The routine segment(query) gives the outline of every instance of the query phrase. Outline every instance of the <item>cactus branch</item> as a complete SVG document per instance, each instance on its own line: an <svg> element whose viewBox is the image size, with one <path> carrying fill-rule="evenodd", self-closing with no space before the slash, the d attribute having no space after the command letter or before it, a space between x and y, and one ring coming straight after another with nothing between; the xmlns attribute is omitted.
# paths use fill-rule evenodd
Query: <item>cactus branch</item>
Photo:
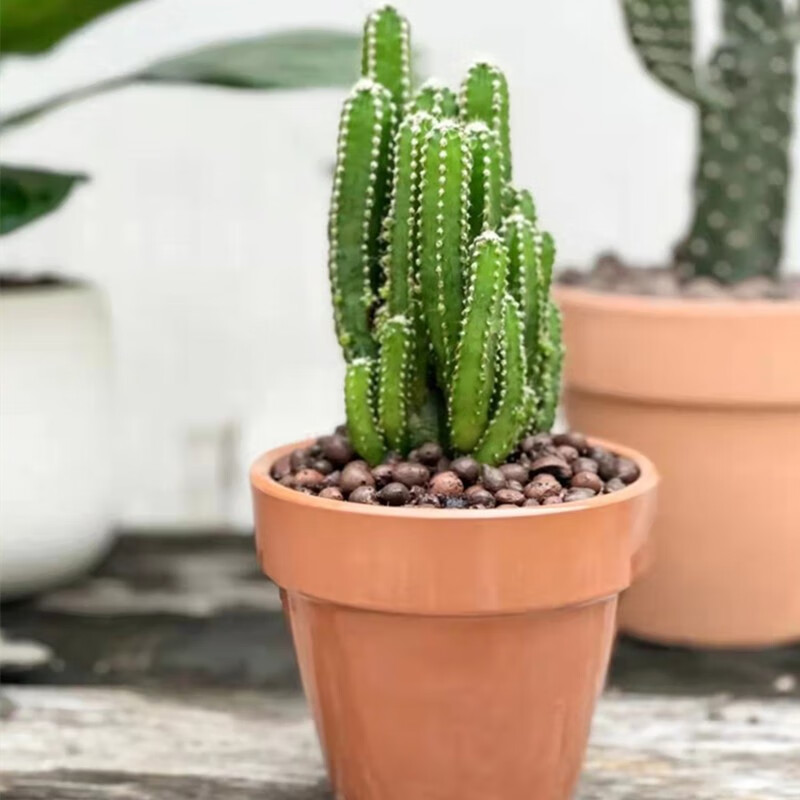
<svg viewBox="0 0 800 800"><path fill-rule="evenodd" d="M361 80L345 103L340 122L338 151L329 221L329 267L337 334L346 357L375 355L375 346L370 327L370 316L377 282L379 250L379 232L386 199L389 162L389 147L392 130L393 107L388 90L366 78Z"/></svg>
<svg viewBox="0 0 800 800"><path fill-rule="evenodd" d="M500 381L499 401L495 413L474 453L475 458L484 463L495 464L503 460L515 446L529 421L534 400L532 390L526 383L527 367L520 310L515 300L508 294L504 297L502 313L502 328L498 353L498 374Z"/></svg>
<svg viewBox="0 0 800 800"><path fill-rule="evenodd" d="M499 135L501 149L504 179L510 182L512 169L510 137L509 106L509 97L507 81L502 71L495 66L480 61L470 68L461 88L460 107L462 117L466 122L481 120Z"/></svg>
<svg viewBox="0 0 800 800"><path fill-rule="evenodd" d="M374 383L377 366L375 359L365 358L357 358L347 364L345 379L345 404L349 434L355 450L372 465L379 463L385 454L385 447L382 434L373 413L374 403Z"/></svg>
<svg viewBox="0 0 800 800"><path fill-rule="evenodd" d="M453 120L437 121L427 136L422 157L419 241L419 276L422 307L435 357L440 387L449 387L456 344L460 329L462 305L462 276L468 242L470 152L463 129Z"/></svg>
<svg viewBox="0 0 800 800"><path fill-rule="evenodd" d="M438 118L451 117L458 117L459 110L457 97L451 89L435 80L431 79L420 88L412 100L411 112L425 111Z"/></svg>
<svg viewBox="0 0 800 800"><path fill-rule="evenodd" d="M412 330L408 319L403 316L394 316L383 322L380 332L380 354L378 407L380 424L390 449L400 452L406 448L408 432L409 375L412 344Z"/></svg>
<svg viewBox="0 0 800 800"><path fill-rule="evenodd" d="M540 387L539 407L536 422L537 430L549 431L554 424L558 403L564 354L562 339L562 328L561 315L557 306L552 301L547 304L546 317L546 345L543 349L544 354L543 367L539 383Z"/></svg>
<svg viewBox="0 0 800 800"><path fill-rule="evenodd" d="M472 154L472 167L470 181L470 237L474 239L485 230L496 230L500 226L502 211L503 183L501 146L498 134L481 121L468 123L466 130Z"/></svg>
<svg viewBox="0 0 800 800"><path fill-rule="evenodd" d="M495 338L498 331L509 256L498 235L491 231L485 231L474 243L470 283L466 298L462 327L456 357L450 404L450 423L452 444L457 451L468 452L475 447L486 427L488 419L493 386L491 367L495 352Z"/></svg>
<svg viewBox="0 0 800 800"><path fill-rule="evenodd" d="M364 29L362 52L362 75L375 81L389 90L397 112L401 114L409 99L411 85L410 68L410 38L408 21L391 6L387 5L371 13L367 18Z"/></svg>

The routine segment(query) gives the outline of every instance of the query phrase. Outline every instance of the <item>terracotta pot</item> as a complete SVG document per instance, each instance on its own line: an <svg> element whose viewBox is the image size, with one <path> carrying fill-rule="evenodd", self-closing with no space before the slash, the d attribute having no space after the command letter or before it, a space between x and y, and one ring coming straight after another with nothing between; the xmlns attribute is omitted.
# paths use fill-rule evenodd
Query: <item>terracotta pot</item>
<svg viewBox="0 0 800 800"><path fill-rule="evenodd" d="M652 457L663 477L663 494L654 531L655 567L621 599L620 628L634 635L659 642L711 647L758 647L800 638L800 301L735 302L645 298L608 295L559 286L556 295L564 313L565 344L567 348L565 406L570 425L590 434L622 439Z"/></svg>
<svg viewBox="0 0 800 800"><path fill-rule="evenodd" d="M603 685L614 633L617 595L630 584L633 555L642 548L653 516L657 478L650 461L623 449L642 465L641 479L621 492L570 505L501 511L454 511L363 506L306 496L281 486L268 477L271 464L301 443L269 452L252 467L257 549L264 571L280 586L302 676L337 797L358 800L568 800L580 769L596 698Z"/></svg>

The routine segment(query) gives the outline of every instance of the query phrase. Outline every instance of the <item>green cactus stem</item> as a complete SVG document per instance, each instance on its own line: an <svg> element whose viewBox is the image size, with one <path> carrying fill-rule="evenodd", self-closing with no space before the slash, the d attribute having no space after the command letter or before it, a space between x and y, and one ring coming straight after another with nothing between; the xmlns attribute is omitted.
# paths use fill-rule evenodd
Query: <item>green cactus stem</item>
<svg viewBox="0 0 800 800"><path fill-rule="evenodd" d="M536 419L536 429L541 430L550 430L554 424L558 403L564 355L561 314L556 304L551 301L547 303L546 318L546 326L544 342L541 374L539 379L540 393Z"/></svg>
<svg viewBox="0 0 800 800"><path fill-rule="evenodd" d="M345 103L340 124L337 158L329 221L329 270L337 335L347 358L374 355L376 350L370 319L379 273L379 233L386 202L389 173L389 150L393 125L393 107L388 90L368 79L361 79Z"/></svg>
<svg viewBox="0 0 800 800"><path fill-rule="evenodd" d="M365 23L362 50L362 75L387 88L390 92L398 114L402 114L409 100L411 85L410 63L411 59L409 26L407 20L403 17L389 4L369 14Z"/></svg>
<svg viewBox="0 0 800 800"><path fill-rule="evenodd" d="M459 105L462 117L466 121L481 120L499 135L501 149L504 180L511 181L512 165L510 139L509 102L508 85L504 74L500 69L485 62L479 62L471 67L462 85Z"/></svg>
<svg viewBox="0 0 800 800"><path fill-rule="evenodd" d="M456 121L447 119L436 122L426 137L421 162L421 176L419 242L419 277L422 307L435 358L439 384L445 391L449 388L456 345L460 330L462 306L462 283L468 243L470 151L463 128Z"/></svg>
<svg viewBox="0 0 800 800"><path fill-rule="evenodd" d="M691 0L622 0L628 33L642 63L658 81L697 106L700 121L699 154L694 181L694 211L690 227L676 251L677 264L685 276L705 276L732 283L755 275L776 276L782 255L790 171L790 150L795 104L795 70L798 29L788 3L777 0L727 0L722 5L723 37L705 70L694 65Z"/></svg>
<svg viewBox="0 0 800 800"><path fill-rule="evenodd" d="M451 445L459 452L470 452L477 444L487 425L493 388L492 362L495 356L495 338L498 331L508 265L508 255L498 235L492 231L486 231L476 239L473 249L470 284L467 292L460 338L457 349L450 404Z"/></svg>
<svg viewBox="0 0 800 800"><path fill-rule="evenodd" d="M516 445L530 420L535 401L533 391L527 383L527 368L521 314L518 304L510 294L506 294L503 301L501 331L497 373L500 381L498 404L495 413L474 452L474 457L484 463L494 464L504 459Z"/></svg>
<svg viewBox="0 0 800 800"><path fill-rule="evenodd" d="M504 186L502 157L499 136L482 121L468 123L466 129L472 156L472 167L470 179L470 237L474 239L485 230L495 230L499 228L502 217L502 199Z"/></svg>
<svg viewBox="0 0 800 800"><path fill-rule="evenodd" d="M411 324L405 316L395 316L383 322L380 332L380 356L378 406L380 424L390 449L400 452L404 451L407 445L408 429L409 372L413 342Z"/></svg>
<svg viewBox="0 0 800 800"><path fill-rule="evenodd" d="M457 96L451 89L432 78L420 87L412 101L410 112L425 111L438 118L450 117L455 119L459 113Z"/></svg>
<svg viewBox="0 0 800 800"><path fill-rule="evenodd" d="M374 404L374 388L377 363L375 359L361 357L355 359L347 364L345 379L345 405L349 435L356 451L372 465L379 463L385 454L385 446L383 436L373 412Z"/></svg>

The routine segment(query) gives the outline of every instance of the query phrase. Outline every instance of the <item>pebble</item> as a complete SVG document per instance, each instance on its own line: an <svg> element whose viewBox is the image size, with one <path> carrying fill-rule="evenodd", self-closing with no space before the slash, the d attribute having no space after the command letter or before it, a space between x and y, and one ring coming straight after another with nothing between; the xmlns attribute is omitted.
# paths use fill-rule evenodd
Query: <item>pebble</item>
<svg viewBox="0 0 800 800"><path fill-rule="evenodd" d="M377 493L373 485L361 485L356 488L349 494L348 501L361 504L377 504Z"/></svg>
<svg viewBox="0 0 800 800"><path fill-rule="evenodd" d="M469 505L475 507L479 507L490 508L495 506L496 502L495 496L491 494L488 490L481 486L474 486L469 488L477 491L467 490L465 496Z"/></svg>
<svg viewBox="0 0 800 800"><path fill-rule="evenodd" d="M303 449L295 449L290 455L290 461L291 469L296 472L308 466L311 461L311 457L307 450Z"/></svg>
<svg viewBox="0 0 800 800"><path fill-rule="evenodd" d="M387 484L379 491L377 496L379 501L385 505L394 506L401 506L407 504L411 496L410 490L404 484L395 481Z"/></svg>
<svg viewBox="0 0 800 800"><path fill-rule="evenodd" d="M518 463L508 463L500 466L499 469L508 483L515 482L519 484L523 484L527 483L529 476L529 469Z"/></svg>
<svg viewBox="0 0 800 800"><path fill-rule="evenodd" d="M372 469L372 475L378 488L384 487L394 480L394 472L393 467L389 464L380 464Z"/></svg>
<svg viewBox="0 0 800 800"><path fill-rule="evenodd" d="M524 494L520 491L509 488L498 490L495 494L495 501L500 505L506 505L506 504L518 506L522 505L526 499Z"/></svg>
<svg viewBox="0 0 800 800"><path fill-rule="evenodd" d="M480 473L480 463L475 459L468 456L463 456L452 460L450 467L452 470L462 481L466 485L472 485L478 480Z"/></svg>
<svg viewBox="0 0 800 800"><path fill-rule="evenodd" d="M595 494L603 491L604 483L600 477L595 472L587 471L583 471L575 474L570 481L571 488L584 488L592 490Z"/></svg>
<svg viewBox="0 0 800 800"><path fill-rule="evenodd" d="M447 471L434 475L430 481L429 486L432 493L444 496L457 496L463 494L464 490L464 486L460 478L453 471Z"/></svg>
<svg viewBox="0 0 800 800"><path fill-rule="evenodd" d="M323 456L333 464L341 467L347 464L355 455L352 447L348 439L340 433L333 434L335 435L322 437L319 441Z"/></svg>
<svg viewBox="0 0 800 800"><path fill-rule="evenodd" d="M426 485L430 477L429 470L422 464L409 461L401 462L393 467L393 479L409 487Z"/></svg>
<svg viewBox="0 0 800 800"><path fill-rule="evenodd" d="M597 493L593 490L589 488L570 488L565 494L562 501L566 503L570 502L588 499L594 497Z"/></svg>
<svg viewBox="0 0 800 800"><path fill-rule="evenodd" d="M365 462L359 461L355 461L346 465L342 471L340 482L340 488L347 496L356 489L362 486L374 486L375 480L371 472Z"/></svg>
<svg viewBox="0 0 800 800"><path fill-rule="evenodd" d="M583 472L591 472L598 473L598 463L594 459L583 456L576 459L571 465L574 473Z"/></svg>
<svg viewBox="0 0 800 800"><path fill-rule="evenodd" d="M325 476L320 472L315 469L309 468L305 468L298 471L294 477L295 485L299 488L304 488L318 490L324 488L324 480Z"/></svg>
<svg viewBox="0 0 800 800"><path fill-rule="evenodd" d="M575 447L565 444L563 445L559 445L556 449L559 456L568 463L571 463L579 457L579 452Z"/></svg>
<svg viewBox="0 0 800 800"><path fill-rule="evenodd" d="M611 493L626 488L626 484L619 478L615 477L606 482L603 490L607 493Z"/></svg>
<svg viewBox="0 0 800 800"><path fill-rule="evenodd" d="M502 471L495 467L487 465L483 465L481 479L484 486L490 492L495 493L499 490L505 488L507 484L506 479Z"/></svg>
<svg viewBox="0 0 800 800"><path fill-rule="evenodd" d="M443 456L443 452L442 448L438 443L432 442L426 442L417 449L417 457L419 461L427 466L436 466L439 461Z"/></svg>
<svg viewBox="0 0 800 800"><path fill-rule="evenodd" d="M639 477L640 473L638 465L631 459L624 457L616 457L616 477L620 478L626 485L632 483Z"/></svg>
<svg viewBox="0 0 800 800"><path fill-rule="evenodd" d="M344 500L344 496L342 492L338 487L334 486L327 486L320 491L319 496L322 498L340 501Z"/></svg>
<svg viewBox="0 0 800 800"><path fill-rule="evenodd" d="M531 472L535 474L546 472L561 480L565 480L571 477L572 471L568 463L558 456L548 455L536 459L531 466Z"/></svg>

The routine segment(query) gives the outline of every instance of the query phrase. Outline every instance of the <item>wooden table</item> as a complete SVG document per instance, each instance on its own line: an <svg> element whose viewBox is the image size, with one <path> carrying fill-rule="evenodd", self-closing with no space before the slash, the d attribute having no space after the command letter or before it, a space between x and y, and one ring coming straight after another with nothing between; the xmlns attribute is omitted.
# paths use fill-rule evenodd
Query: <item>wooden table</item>
<svg viewBox="0 0 800 800"><path fill-rule="evenodd" d="M222 534L184 537L123 536L107 561L90 580L30 602L7 605L1 619L6 638L44 642L53 656L38 667L19 665L5 672L0 707L0 788L9 800L329 800L319 750L298 683L295 664L274 588L258 574L248 538ZM617 649L606 694L599 705L578 799L583 800L798 800L800 796L800 645L759 653L701 653L653 647L623 639Z"/></svg>

